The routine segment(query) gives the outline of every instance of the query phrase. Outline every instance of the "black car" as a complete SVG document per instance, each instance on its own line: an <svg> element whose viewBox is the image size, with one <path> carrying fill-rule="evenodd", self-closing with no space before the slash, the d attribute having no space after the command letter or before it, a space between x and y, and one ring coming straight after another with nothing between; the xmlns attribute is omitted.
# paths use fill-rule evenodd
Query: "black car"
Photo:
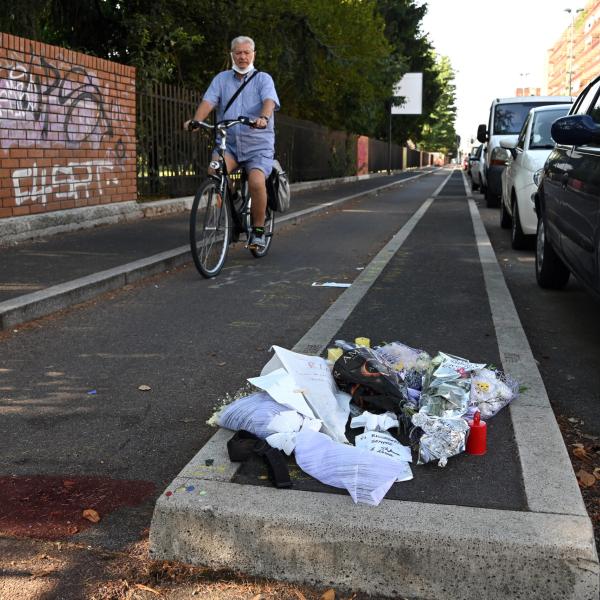
<svg viewBox="0 0 600 600"><path fill-rule="evenodd" d="M571 273L600 300L600 77L596 77L581 93L567 116L558 119L552 124L551 134L556 143L539 178L539 188L535 198L536 211L538 216L536 251L536 277L540 287L559 289L565 286Z"/></svg>

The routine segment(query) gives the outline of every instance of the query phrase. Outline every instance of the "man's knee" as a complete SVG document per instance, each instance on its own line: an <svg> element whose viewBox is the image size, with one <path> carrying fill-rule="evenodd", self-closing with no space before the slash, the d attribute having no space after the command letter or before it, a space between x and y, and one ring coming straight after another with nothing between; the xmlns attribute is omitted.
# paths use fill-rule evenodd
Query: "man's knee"
<svg viewBox="0 0 600 600"><path fill-rule="evenodd" d="M264 190L266 187L266 179L265 175L261 170L257 169L252 169L248 174L248 180L249 186L251 190Z"/></svg>

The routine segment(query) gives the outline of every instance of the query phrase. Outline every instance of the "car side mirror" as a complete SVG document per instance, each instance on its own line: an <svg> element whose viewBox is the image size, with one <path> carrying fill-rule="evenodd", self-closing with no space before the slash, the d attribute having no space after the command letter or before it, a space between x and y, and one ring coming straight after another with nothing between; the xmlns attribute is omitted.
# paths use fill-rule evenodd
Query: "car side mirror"
<svg viewBox="0 0 600 600"><path fill-rule="evenodd" d="M555 142L559 144L570 145L581 145L595 143L600 143L600 126L588 115L571 115L557 119L552 125L551 130L551 135Z"/></svg>
<svg viewBox="0 0 600 600"><path fill-rule="evenodd" d="M513 159L516 159L517 156L516 143L508 140L501 140L500 142L500 146L505 149L509 151Z"/></svg>
<svg viewBox="0 0 600 600"><path fill-rule="evenodd" d="M478 126L477 133L477 138L480 143L484 143L488 140L487 133L487 128L485 124L481 124Z"/></svg>

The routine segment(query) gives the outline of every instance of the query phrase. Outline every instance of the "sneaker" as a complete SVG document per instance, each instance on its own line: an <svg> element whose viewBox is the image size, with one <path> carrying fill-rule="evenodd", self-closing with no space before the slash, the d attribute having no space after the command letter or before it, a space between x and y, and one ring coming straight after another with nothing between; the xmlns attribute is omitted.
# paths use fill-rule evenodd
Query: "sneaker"
<svg viewBox="0 0 600 600"><path fill-rule="evenodd" d="M266 246L266 238L264 233L260 234L256 233L257 232L252 232L248 244L248 248L256 250L263 250Z"/></svg>

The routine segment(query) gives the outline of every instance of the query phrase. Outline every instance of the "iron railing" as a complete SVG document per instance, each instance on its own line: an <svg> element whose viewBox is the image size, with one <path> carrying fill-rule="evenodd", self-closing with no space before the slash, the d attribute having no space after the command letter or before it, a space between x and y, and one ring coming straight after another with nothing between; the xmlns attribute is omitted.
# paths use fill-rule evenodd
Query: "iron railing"
<svg viewBox="0 0 600 600"><path fill-rule="evenodd" d="M191 134L183 130L183 123L192 117L203 96L198 92L167 84L157 84L137 94L137 167L138 195L142 197L153 198L193 194L198 185L206 176L206 170L209 160L211 146L206 136L199 134Z"/></svg>
<svg viewBox="0 0 600 600"><path fill-rule="evenodd" d="M183 130L183 122L192 117L201 99L201 92L166 84L156 84L137 93L137 165L138 195L142 198L153 199L193 194L205 176L213 145L212 137L205 132L191 134ZM277 114L275 118L276 138L276 156L287 172L292 182L333 178L357 174L357 135L331 129L308 121ZM432 164L432 155L393 144L391 148L391 168L395 170ZM389 165L389 147L387 142L369 138L369 172L387 171Z"/></svg>

